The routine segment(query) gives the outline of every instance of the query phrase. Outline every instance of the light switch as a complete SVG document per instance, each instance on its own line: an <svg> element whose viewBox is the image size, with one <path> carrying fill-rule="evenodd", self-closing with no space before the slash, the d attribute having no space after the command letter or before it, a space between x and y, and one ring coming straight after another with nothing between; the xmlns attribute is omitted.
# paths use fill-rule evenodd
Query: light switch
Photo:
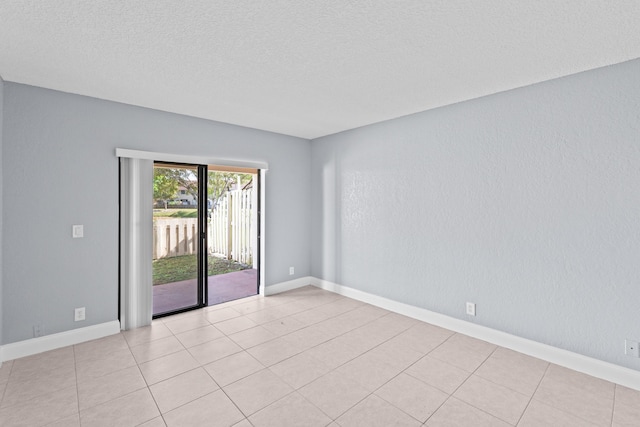
<svg viewBox="0 0 640 427"><path fill-rule="evenodd" d="M72 237L75 238L82 238L83 236L83 225L73 225L72 228Z"/></svg>

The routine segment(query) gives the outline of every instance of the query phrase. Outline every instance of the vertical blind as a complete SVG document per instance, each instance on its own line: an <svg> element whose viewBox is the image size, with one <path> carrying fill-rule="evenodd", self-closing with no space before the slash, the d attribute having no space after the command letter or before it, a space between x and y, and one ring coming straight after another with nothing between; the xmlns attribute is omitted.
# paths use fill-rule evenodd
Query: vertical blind
<svg viewBox="0 0 640 427"><path fill-rule="evenodd" d="M152 324L152 225L153 207L152 192L153 174L153 160L121 157L120 162L120 295L120 320L122 331Z"/></svg>

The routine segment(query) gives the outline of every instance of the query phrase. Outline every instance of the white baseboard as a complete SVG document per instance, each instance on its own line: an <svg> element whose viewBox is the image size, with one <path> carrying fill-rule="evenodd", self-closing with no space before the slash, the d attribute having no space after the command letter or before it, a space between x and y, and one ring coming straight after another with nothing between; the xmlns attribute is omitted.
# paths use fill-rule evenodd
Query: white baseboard
<svg viewBox="0 0 640 427"><path fill-rule="evenodd" d="M634 389L640 390L640 371L627 368L520 337L417 307L395 301L365 292L313 277L310 281L314 286L354 299L438 326L482 340L568 368L599 378Z"/></svg>
<svg viewBox="0 0 640 427"><path fill-rule="evenodd" d="M4 361L11 360L43 352L100 338L110 335L116 334L120 332L120 322L116 320L100 324L71 330L8 344L4 345L0 347L0 360Z"/></svg>
<svg viewBox="0 0 640 427"><path fill-rule="evenodd" d="M306 286L311 285L314 278L310 276L300 278L289 281L283 282L268 286L264 288L264 296L268 296L295 289Z"/></svg>

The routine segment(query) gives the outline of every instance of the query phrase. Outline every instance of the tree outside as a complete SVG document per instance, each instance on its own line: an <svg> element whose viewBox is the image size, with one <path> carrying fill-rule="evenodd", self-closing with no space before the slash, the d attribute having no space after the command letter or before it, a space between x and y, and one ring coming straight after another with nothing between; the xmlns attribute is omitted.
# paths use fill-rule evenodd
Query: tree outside
<svg viewBox="0 0 640 427"><path fill-rule="evenodd" d="M166 208L167 210L169 201L175 198L178 188L178 183L174 176L173 169L162 168L154 167L153 196L154 200L164 203L165 210Z"/></svg>

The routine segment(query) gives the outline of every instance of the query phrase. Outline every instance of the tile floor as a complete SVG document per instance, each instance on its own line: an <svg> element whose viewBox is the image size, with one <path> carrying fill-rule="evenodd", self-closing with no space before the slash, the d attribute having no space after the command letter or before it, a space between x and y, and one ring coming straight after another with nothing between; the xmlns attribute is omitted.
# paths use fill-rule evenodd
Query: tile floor
<svg viewBox="0 0 640 427"><path fill-rule="evenodd" d="M0 426L240 426L331 426L640 426L640 392L595 378L312 287L307 287L265 298L258 296L155 321L152 326L4 363L0 369Z"/></svg>

